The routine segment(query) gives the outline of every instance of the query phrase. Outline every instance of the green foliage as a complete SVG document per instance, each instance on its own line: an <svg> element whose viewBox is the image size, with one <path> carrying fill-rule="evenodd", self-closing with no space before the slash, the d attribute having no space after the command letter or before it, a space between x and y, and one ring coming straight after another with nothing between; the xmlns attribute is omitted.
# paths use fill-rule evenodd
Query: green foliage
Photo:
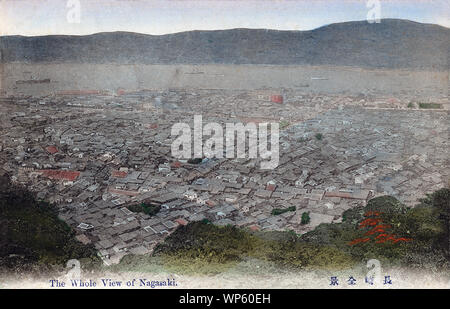
<svg viewBox="0 0 450 309"><path fill-rule="evenodd" d="M413 208L408 208L393 197L389 196L378 197L369 201L366 207L359 207L348 210L343 214L343 222L339 224L321 224L314 230L302 236L305 241L317 244L331 244L349 254L357 260L363 261L369 258L376 258L385 263L412 267L440 269L449 267L449 262L445 258L448 247L448 229L445 224L449 220L440 219L450 208L449 204L450 198L449 189L442 189L430 195ZM408 242L394 242L378 243L371 241L354 245L348 245L352 240L364 237L367 229L358 228L358 223L365 219L364 214L371 211L380 212L380 218L384 224L390 225L389 233L412 240Z"/></svg>
<svg viewBox="0 0 450 309"><path fill-rule="evenodd" d="M332 246L326 245L320 245L308 243L303 241L297 237L290 240L270 240L260 241L257 248L253 253L252 257L262 260L273 262L284 268L301 269L322 269L335 270L349 268L355 264L355 260L348 254Z"/></svg>
<svg viewBox="0 0 450 309"><path fill-rule="evenodd" d="M323 134L319 133L317 133L316 135L315 133L315 138L318 140L322 140L323 138Z"/></svg>
<svg viewBox="0 0 450 309"><path fill-rule="evenodd" d="M354 262L351 256L330 246L321 246L306 243L300 240L294 232L265 232L251 233L250 231L232 226L221 227L200 222L194 222L184 226L180 227L155 249L154 256L161 258L169 270L191 273L199 272L206 273L218 273L226 270L249 258L272 262L288 268L304 268L313 267L323 269L334 269L350 267Z"/></svg>
<svg viewBox="0 0 450 309"><path fill-rule="evenodd" d="M424 109L441 109L442 107L442 105L438 103L419 103L419 108Z"/></svg>
<svg viewBox="0 0 450 309"><path fill-rule="evenodd" d="M289 121L285 120L281 120L279 124L280 129L283 129L289 126L290 125Z"/></svg>
<svg viewBox="0 0 450 309"><path fill-rule="evenodd" d="M284 269L322 269L335 270L348 268L373 258L379 259L384 265L426 268L434 270L449 269L449 263L445 256L448 236L443 215L449 211L449 189L442 189L426 197L415 208L408 208L390 195L371 199L365 207L356 207L345 212L342 223L321 224L312 231L299 237L294 231L252 232L250 230L229 226L220 227L206 222L196 222L180 227L161 244L156 248L153 258L159 258L165 267L173 271L193 273L220 273L248 260L252 260L275 264ZM360 228L359 223L366 219L368 212L378 212L383 223L391 226L388 232L412 240L408 242L389 242L379 243L372 241L350 245L352 240L363 237L368 229ZM306 220L307 212L302 215Z"/></svg>
<svg viewBox="0 0 450 309"><path fill-rule="evenodd" d="M406 206L399 201L395 198L391 196L380 196L382 197L377 197L370 200L369 201L366 207L364 208L364 212L372 211L376 211L384 213L405 213L407 209Z"/></svg>
<svg viewBox="0 0 450 309"><path fill-rule="evenodd" d="M127 257L116 267L120 269L144 271L157 269L185 273L220 273L246 265L251 261L252 265L265 265L273 268L287 271L303 269L337 271L354 267L374 258L379 259L385 267L396 266L425 269L433 271L450 270L450 265L445 253L448 246L448 220L443 219L449 212L450 189L441 189L423 199L415 208L407 207L391 196L384 196L372 199L365 207L361 206L345 211L342 223L321 224L312 231L300 236L293 231L260 231L256 232L228 225L222 227L211 224L209 221L193 222L179 228L156 247L152 257ZM364 236L368 229L360 227L360 223L369 217L368 212L376 212L384 224L390 224L389 233L412 239L408 242L390 242L378 243L372 241L350 245L351 241Z"/></svg>
<svg viewBox="0 0 450 309"><path fill-rule="evenodd" d="M278 208L274 208L271 213L273 215L278 215L291 211L295 211L296 209L296 207L295 206L291 206L291 207L283 209Z"/></svg>
<svg viewBox="0 0 450 309"><path fill-rule="evenodd" d="M249 233L233 226L225 226L221 227L202 222L194 222L185 226L181 226L162 243L157 246L154 251L154 255L160 257L165 262L165 266L171 269L175 269L186 272L191 272L195 270L203 272L215 272L214 269L222 271L240 261L242 256L248 255L254 248L255 237Z"/></svg>
<svg viewBox="0 0 450 309"><path fill-rule="evenodd" d="M345 211L344 212L342 216L343 218L343 222L345 222L351 224L355 224L363 218L364 212L364 207L360 206L354 208L352 208Z"/></svg>
<svg viewBox="0 0 450 309"><path fill-rule="evenodd" d="M23 188L11 186L8 179L0 176L0 267L20 271L19 267L27 267L33 265L45 267L62 266L70 259L79 259L92 266L98 266L101 262L97 256L95 248L89 245L85 245L75 239L75 232L64 222L58 218L56 208L52 205L45 202L35 200L33 195Z"/></svg>
<svg viewBox="0 0 450 309"><path fill-rule="evenodd" d="M302 212L301 223L303 225L305 225L309 223L310 221L310 217L309 212L304 212L303 214Z"/></svg>
<svg viewBox="0 0 450 309"><path fill-rule="evenodd" d="M408 103L407 107L410 108L414 108L415 106L415 104L411 102L409 103Z"/></svg>
<svg viewBox="0 0 450 309"><path fill-rule="evenodd" d="M154 216L155 215L160 211L161 207L162 206L154 204L140 203L142 204L131 205L127 207L130 211L135 212L141 212L146 214L150 216Z"/></svg>

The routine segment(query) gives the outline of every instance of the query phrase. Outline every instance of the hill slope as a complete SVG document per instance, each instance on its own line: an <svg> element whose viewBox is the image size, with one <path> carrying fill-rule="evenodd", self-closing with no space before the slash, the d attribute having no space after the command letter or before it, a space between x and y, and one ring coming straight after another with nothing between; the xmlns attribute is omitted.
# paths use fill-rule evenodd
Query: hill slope
<svg viewBox="0 0 450 309"><path fill-rule="evenodd" d="M282 31L258 29L240 29L209 31L193 31L157 36L125 32L101 33L85 36L48 36L34 37L12 36L0 37L0 46L2 54L2 62L64 62L111 63L180 64L194 64L205 63L228 64L317 65L337 65L380 68L414 68L444 70L448 69L448 59L450 36L450 29L436 25L424 24L404 20L386 19L377 24L372 24L362 21L333 24L309 31Z"/></svg>
<svg viewBox="0 0 450 309"><path fill-rule="evenodd" d="M12 271L19 273L25 271L51 269L55 267L62 267L71 259L79 259L83 266L91 267L101 265L100 259L96 254L95 248L91 245L84 245L75 238L75 231L58 218L56 207L48 203L36 200L34 194L21 187L12 184L7 176L0 174L0 273Z"/></svg>

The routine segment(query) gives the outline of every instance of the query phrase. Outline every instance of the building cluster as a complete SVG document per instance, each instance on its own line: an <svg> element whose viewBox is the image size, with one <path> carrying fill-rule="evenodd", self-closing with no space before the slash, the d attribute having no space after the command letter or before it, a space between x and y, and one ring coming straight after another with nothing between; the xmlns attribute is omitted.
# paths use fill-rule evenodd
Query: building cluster
<svg viewBox="0 0 450 309"><path fill-rule="evenodd" d="M9 174L14 182L24 184L41 199L50 201L59 207L61 218L75 228L79 241L93 243L107 264L116 263L126 254L146 254L179 226L195 221L206 220L219 225L234 225L255 230L292 230L298 233L306 233L321 223L341 222L343 211L367 202L372 197L389 194L412 206L425 194L447 185L450 173L448 166L448 110L411 110L406 100L398 106L377 108L378 99L370 104L361 98L300 93L290 90L273 90L249 91L171 89L164 91L146 91L110 96L103 95L28 97L4 99L1 108L0 169ZM279 165L273 170L262 170L259 165L261 159L199 158L196 162L174 158L171 153L172 141L171 129L174 123L192 124L194 115L202 115L204 124L211 122L276 122L280 124ZM160 205L160 211L154 216L130 211L128 206L142 203ZM302 214L309 213L310 222L302 222ZM274 209L289 210L275 215Z"/></svg>

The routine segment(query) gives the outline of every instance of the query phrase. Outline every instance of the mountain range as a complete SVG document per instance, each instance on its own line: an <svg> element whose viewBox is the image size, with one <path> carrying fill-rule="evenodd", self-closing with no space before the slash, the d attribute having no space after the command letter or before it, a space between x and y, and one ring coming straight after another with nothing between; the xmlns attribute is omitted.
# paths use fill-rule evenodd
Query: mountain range
<svg viewBox="0 0 450 309"><path fill-rule="evenodd" d="M276 65L320 65L407 69L448 70L450 29L442 26L395 19L382 19L380 23L369 23L365 21L357 21L332 24L308 31L283 31L263 29L240 29L201 31L191 31L162 35L151 35L128 32L108 32L82 36L58 35L29 37L21 36L6 36L0 37L1 62L50 63L109 63L132 64L253 64Z"/></svg>

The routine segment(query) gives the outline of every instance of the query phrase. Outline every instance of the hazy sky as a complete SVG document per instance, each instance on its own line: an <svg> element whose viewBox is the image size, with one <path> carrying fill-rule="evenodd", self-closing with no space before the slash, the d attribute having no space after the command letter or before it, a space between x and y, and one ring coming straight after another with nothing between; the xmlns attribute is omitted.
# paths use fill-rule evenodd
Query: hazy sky
<svg viewBox="0 0 450 309"><path fill-rule="evenodd" d="M368 0L252 0L104 0L0 0L0 35L10 35L87 34L109 31L130 31L151 34L161 34L192 30L205 30L239 28L265 28L285 30L307 30L331 23L356 20L365 20L369 11L373 6L367 7ZM380 18L402 18L427 23L434 23L450 27L450 0L380 0ZM79 2L79 10L76 9Z"/></svg>

